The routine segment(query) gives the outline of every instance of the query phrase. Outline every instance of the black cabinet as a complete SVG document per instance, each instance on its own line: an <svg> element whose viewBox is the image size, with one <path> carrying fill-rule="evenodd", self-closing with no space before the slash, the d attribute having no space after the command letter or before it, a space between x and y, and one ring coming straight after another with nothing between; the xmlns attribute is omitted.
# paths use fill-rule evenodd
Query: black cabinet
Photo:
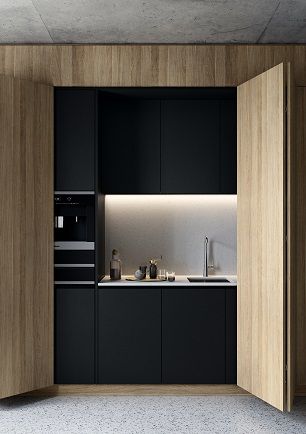
<svg viewBox="0 0 306 434"><path fill-rule="evenodd" d="M237 384L237 287L227 287L225 292L226 294L226 384Z"/></svg>
<svg viewBox="0 0 306 434"><path fill-rule="evenodd" d="M237 194L237 115L236 100L230 99L228 100L222 100L220 103L220 164L219 168L220 178L220 194Z"/></svg>
<svg viewBox="0 0 306 434"><path fill-rule="evenodd" d="M236 89L226 88L213 89L169 88L144 88L100 90L98 100L99 146L101 151L100 174L102 191L106 194L236 194L236 164L237 159L236 140Z"/></svg>
<svg viewBox="0 0 306 434"><path fill-rule="evenodd" d="M219 111L219 101L209 100L170 100L162 102L162 137L161 148L162 152L161 163L161 193L174 193L178 194L189 193L219 193L220 138Z"/></svg>
<svg viewBox="0 0 306 434"><path fill-rule="evenodd" d="M161 383L161 288L110 287L99 289L98 294L98 383L115 384L156 384Z"/></svg>
<svg viewBox="0 0 306 434"><path fill-rule="evenodd" d="M167 100L162 102L161 133L161 193L192 194L236 194L236 125L236 103L234 99L223 100L219 99L208 99L204 100Z"/></svg>
<svg viewBox="0 0 306 434"><path fill-rule="evenodd" d="M96 93L94 89L56 88L55 93L55 190L60 191L91 191L95 190L95 166L96 116Z"/></svg>
<svg viewBox="0 0 306 434"><path fill-rule="evenodd" d="M55 295L55 384L87 384L94 383L95 351L94 289L86 288L57 288Z"/></svg>
<svg viewBox="0 0 306 434"><path fill-rule="evenodd" d="M227 288L176 287L176 288L163 289L162 298L162 383L191 384L221 384L226 382L226 337L225 294Z"/></svg>
<svg viewBox="0 0 306 434"><path fill-rule="evenodd" d="M118 99L103 98L103 93L99 100L99 140L102 154L101 183L103 193L114 194L149 194L160 193L160 101L126 97Z"/></svg>

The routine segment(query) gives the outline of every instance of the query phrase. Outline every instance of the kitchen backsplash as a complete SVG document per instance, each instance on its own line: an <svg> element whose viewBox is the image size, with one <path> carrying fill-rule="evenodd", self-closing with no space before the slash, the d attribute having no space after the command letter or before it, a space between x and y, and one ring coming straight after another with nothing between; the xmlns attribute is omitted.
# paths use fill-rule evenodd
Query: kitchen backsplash
<svg viewBox="0 0 306 434"><path fill-rule="evenodd" d="M115 248L119 250L123 265L123 274L133 274L139 265L148 263L150 258L162 257L159 267L174 271L178 274L202 275L203 269L203 260L204 240L205 234L209 239L209 264L213 263L215 267L214 271L210 270L210 274L236 274L237 252L236 246L237 224L237 195L108 195L105 202L106 210L105 230L106 234L106 272L108 273L112 249Z"/></svg>

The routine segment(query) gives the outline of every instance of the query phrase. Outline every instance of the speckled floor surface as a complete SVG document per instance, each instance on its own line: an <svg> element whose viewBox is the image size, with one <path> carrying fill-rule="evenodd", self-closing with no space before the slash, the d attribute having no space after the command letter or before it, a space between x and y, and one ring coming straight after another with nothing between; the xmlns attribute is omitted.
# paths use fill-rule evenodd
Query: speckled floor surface
<svg viewBox="0 0 306 434"><path fill-rule="evenodd" d="M0 433L48 433L52 434L67 433L93 434L98 433L134 434L139 433L151 434L184 433L192 434L203 433L278 433L297 434L306 433L306 398L299 398L296 403L294 412L287 414L283 414L253 397L239 396L166 397L84 397L23 398L12 398L0 401Z"/></svg>

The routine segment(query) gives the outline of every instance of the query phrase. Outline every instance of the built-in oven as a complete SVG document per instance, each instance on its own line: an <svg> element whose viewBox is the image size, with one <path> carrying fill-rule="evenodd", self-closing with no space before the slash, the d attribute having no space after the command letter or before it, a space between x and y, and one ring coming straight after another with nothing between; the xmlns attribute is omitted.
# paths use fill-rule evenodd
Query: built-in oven
<svg viewBox="0 0 306 434"><path fill-rule="evenodd" d="M54 233L54 280L56 285L74 285L95 284L95 199L94 195L74 194L55 194L55 204L54 208L55 212Z"/></svg>

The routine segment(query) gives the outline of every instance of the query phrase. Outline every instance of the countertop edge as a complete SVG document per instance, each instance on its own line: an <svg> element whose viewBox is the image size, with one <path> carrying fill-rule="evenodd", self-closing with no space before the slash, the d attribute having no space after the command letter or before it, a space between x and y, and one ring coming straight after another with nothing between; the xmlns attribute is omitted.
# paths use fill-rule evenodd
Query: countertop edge
<svg viewBox="0 0 306 434"><path fill-rule="evenodd" d="M190 287L218 287L222 286L227 287L232 287L237 286L237 276L233 275L228 275L212 276L210 277L223 278L228 278L229 282L190 282L187 280L187 276L181 276L179 274L174 282L163 281L149 282L144 281L146 280L138 281L128 281L124 279L132 276L123 276L121 280L114 281L110 280L109 276L104 277L98 284L99 287L117 287L119 286L124 287L128 286L141 287L152 287L161 286L166 288L169 287L185 286Z"/></svg>

